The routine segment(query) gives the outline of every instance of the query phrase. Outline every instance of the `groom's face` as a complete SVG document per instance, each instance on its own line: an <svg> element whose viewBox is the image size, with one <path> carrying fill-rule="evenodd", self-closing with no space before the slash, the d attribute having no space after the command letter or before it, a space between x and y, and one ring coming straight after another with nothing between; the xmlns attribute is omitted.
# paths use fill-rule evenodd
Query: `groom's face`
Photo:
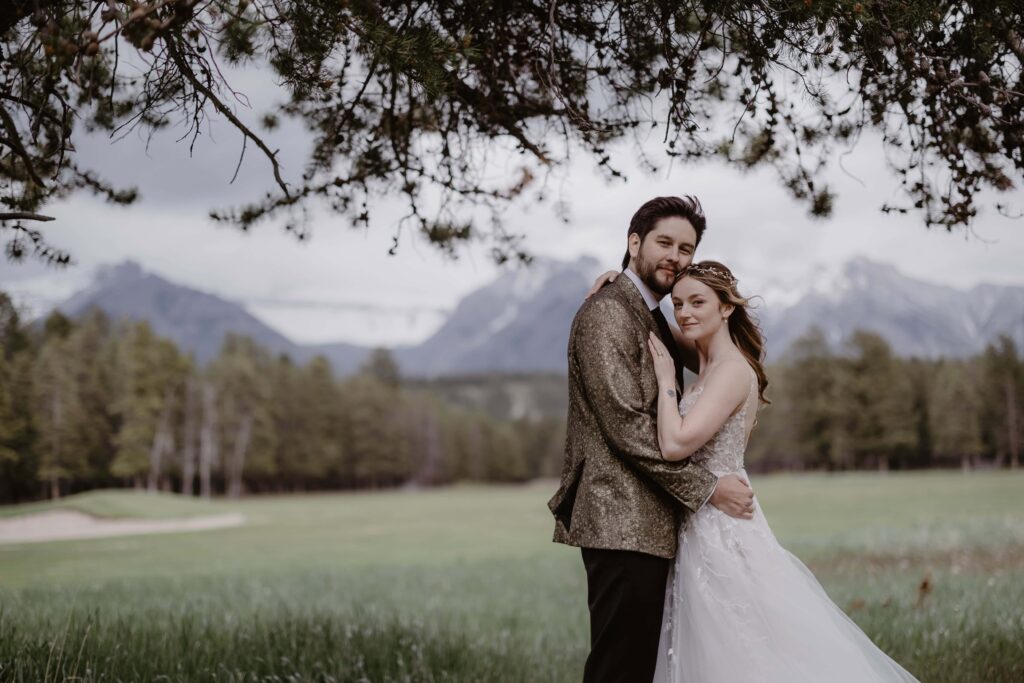
<svg viewBox="0 0 1024 683"><path fill-rule="evenodd" d="M656 294L663 296L670 291L676 275L691 263L696 246L697 238L695 229L687 219L675 216L659 219L652 230L641 240L638 234L634 233L629 236L629 247L631 258L631 267L644 283Z"/></svg>

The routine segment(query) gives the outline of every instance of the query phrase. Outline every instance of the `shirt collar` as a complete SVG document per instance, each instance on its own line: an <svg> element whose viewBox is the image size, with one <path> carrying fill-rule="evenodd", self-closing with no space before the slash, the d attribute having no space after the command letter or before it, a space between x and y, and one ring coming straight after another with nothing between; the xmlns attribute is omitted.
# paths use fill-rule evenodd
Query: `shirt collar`
<svg viewBox="0 0 1024 683"><path fill-rule="evenodd" d="M632 281L639 291L649 309L653 311L659 307L659 299L631 268L627 267L623 273Z"/></svg>

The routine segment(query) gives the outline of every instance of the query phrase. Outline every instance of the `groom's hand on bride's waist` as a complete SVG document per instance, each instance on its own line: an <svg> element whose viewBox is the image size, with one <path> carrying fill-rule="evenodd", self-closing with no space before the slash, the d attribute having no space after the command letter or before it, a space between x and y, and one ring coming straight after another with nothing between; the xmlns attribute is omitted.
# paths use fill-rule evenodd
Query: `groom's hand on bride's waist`
<svg viewBox="0 0 1024 683"><path fill-rule="evenodd" d="M739 475L735 474L728 474L719 478L717 485L708 502L723 512L733 517L744 519L752 519L754 510L753 501L754 494L748 482Z"/></svg>

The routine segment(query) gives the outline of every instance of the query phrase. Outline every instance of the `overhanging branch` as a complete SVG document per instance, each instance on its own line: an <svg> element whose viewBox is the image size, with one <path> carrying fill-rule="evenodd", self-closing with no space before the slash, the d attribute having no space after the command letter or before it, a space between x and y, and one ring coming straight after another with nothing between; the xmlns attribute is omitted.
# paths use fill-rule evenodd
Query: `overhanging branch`
<svg viewBox="0 0 1024 683"><path fill-rule="evenodd" d="M212 103L217 110L223 115L246 137L251 140L261 149L272 164L273 172L276 182L287 198L291 196L286 182L282 178L280 165L276 157L276 152L270 150L263 140L244 124L220 99L208 86L202 83L191 67L183 57L174 39L165 35L164 40L168 47L168 52L181 73L192 86Z"/></svg>
<svg viewBox="0 0 1024 683"><path fill-rule="evenodd" d="M55 220L54 217L31 212L9 212L5 213L0 213L0 221L19 220L32 220L36 221L47 222Z"/></svg>

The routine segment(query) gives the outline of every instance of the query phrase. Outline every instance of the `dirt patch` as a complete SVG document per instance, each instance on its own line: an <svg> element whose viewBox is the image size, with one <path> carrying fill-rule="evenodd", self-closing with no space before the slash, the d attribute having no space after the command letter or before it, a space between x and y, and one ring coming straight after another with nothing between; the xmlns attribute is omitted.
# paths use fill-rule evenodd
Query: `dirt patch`
<svg viewBox="0 0 1024 683"><path fill-rule="evenodd" d="M209 516L186 518L147 520L137 519L103 519L72 510L55 510L0 520L0 544L28 543L64 540L97 538L128 535L198 531L238 526L245 523L245 516L239 513L231 513Z"/></svg>

